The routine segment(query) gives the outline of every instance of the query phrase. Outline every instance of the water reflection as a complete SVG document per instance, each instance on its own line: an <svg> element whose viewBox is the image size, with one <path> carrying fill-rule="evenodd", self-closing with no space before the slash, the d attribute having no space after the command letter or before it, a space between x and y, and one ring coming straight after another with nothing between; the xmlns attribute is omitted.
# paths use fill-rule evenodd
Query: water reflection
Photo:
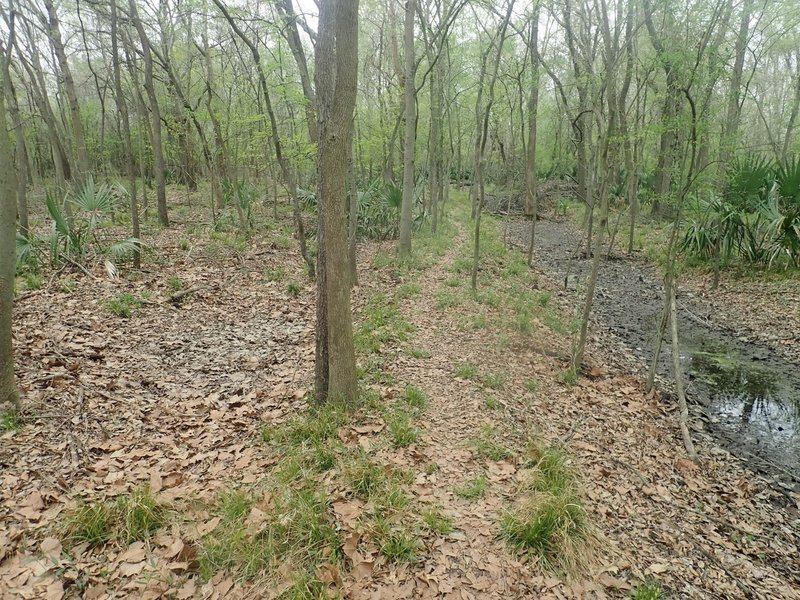
<svg viewBox="0 0 800 600"><path fill-rule="evenodd" d="M711 401L709 409L723 427L757 443L789 444L786 450L800 451L790 446L798 444L800 433L800 392L787 375L776 369L772 369L740 356L721 344L702 341L695 344L689 353L689 371L696 383L707 389Z"/></svg>

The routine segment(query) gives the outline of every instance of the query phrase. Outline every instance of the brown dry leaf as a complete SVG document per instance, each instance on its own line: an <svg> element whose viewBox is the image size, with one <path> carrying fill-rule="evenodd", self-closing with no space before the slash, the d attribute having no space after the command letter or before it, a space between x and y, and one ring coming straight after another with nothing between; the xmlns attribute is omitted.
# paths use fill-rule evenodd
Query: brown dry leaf
<svg viewBox="0 0 800 600"><path fill-rule="evenodd" d="M45 592L45 600L61 600L64 596L64 590L62 581L56 580L48 585Z"/></svg>
<svg viewBox="0 0 800 600"><path fill-rule="evenodd" d="M42 540L40 547L40 552L48 559L56 564L60 564L62 546L61 541L55 538L49 537Z"/></svg>
<svg viewBox="0 0 800 600"><path fill-rule="evenodd" d="M214 517L208 521L203 524L197 526L197 532L201 537L206 535L212 532L219 525L221 521L221 517Z"/></svg>

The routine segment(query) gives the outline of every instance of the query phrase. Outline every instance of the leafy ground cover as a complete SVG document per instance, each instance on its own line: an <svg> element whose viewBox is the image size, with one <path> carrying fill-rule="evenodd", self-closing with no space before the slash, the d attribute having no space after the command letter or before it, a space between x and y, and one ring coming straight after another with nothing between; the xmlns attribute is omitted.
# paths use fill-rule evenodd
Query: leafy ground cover
<svg viewBox="0 0 800 600"><path fill-rule="evenodd" d="M604 348L591 348L592 377L566 378L573 316L554 301L556 286L503 245L500 231L488 222L477 294L471 292L467 276L471 243L463 199L456 198L449 222L437 237L422 231L412 261L396 261L390 243L365 243L359 250L359 287L354 291L358 356L363 392L359 406L316 411L308 396L313 370L314 290L281 223L248 239L186 223L146 234L148 246L162 258L141 272L110 280L101 273L57 278L18 300L15 336L26 408L0 436L0 589L23 598L237 598L371 598L798 597L797 539L799 498L780 496L699 433L700 461L688 461L680 447L676 414L657 394L645 395L638 380L615 371ZM129 316L108 308L114 298L136 298ZM196 289L176 302L169 300L180 290Z"/></svg>

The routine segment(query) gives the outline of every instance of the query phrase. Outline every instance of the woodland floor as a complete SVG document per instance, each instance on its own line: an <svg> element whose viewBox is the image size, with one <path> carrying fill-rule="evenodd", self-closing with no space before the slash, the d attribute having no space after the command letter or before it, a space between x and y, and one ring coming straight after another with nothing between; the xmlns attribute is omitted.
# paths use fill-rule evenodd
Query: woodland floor
<svg viewBox="0 0 800 600"><path fill-rule="evenodd" d="M343 544L323 553L311 571L316 591L349 598L625 598L644 580L657 581L668 598L800 598L800 495L779 495L704 434L697 433L698 462L688 461L681 446L675 408L655 394L644 395L640 379L622 373L606 349L589 348L590 375L565 384L571 319L551 298L558 286L537 269L528 271L514 251L506 251L490 221L478 296L471 296L466 268L471 249L462 210L437 241L428 236L417 241L417 261L403 265L392 259L392 243L363 243L354 298L360 365L371 402L334 429L335 459L330 468L285 476L294 455L280 445L281 433L262 436L262 428L279 433L307 414L306 396L313 374L314 287L304 275L285 223L243 242L230 235L210 236L195 225L180 223L147 239L153 248L144 271L111 281L97 268L94 279L75 274L75 285L64 285L65 274L17 302L15 340L26 413L23 428L0 434L0 595L4 598L300 598L297 558L269 557L266 571L250 575L238 565L214 573L203 568L203 550L226 526L219 499L234 488L248 494L243 526L256 532L303 477L326 498L321 507ZM591 526L581 567L560 578L529 556L516 554L502 541L498 520L518 499L530 470L530 439L564 447L581 482L579 491ZM170 510L168 520L149 540L91 547L62 540L63 523L81 502L107 501L147 485ZM355 460L366 461L398 486L404 498L387 518L390 532L416 540L405 561L391 560L377 533L374 499L364 497L348 472ZM142 302L127 320L109 313L105 302L125 292ZM420 515L432 508L453 522L450 533L437 533L423 526ZM423 389L428 404L412 411L402 408L408 384ZM407 446L396 443L402 421L420 436ZM167 299L179 287L198 289L175 304Z"/></svg>

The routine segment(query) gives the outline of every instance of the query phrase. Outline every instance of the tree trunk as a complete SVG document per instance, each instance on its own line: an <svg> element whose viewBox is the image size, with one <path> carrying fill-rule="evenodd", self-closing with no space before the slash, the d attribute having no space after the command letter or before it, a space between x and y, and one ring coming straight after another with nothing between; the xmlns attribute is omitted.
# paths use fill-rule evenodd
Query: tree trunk
<svg viewBox="0 0 800 600"><path fill-rule="evenodd" d="M119 57L117 31L118 24L116 0L112 0L110 4L111 26L112 61L116 104L120 116L123 141L123 148L128 184L128 189L133 238L140 239L140 227L138 211L135 168L130 130L129 113L121 82L120 62ZM133 264L136 269L141 267L141 262L139 246L134 249Z"/></svg>
<svg viewBox="0 0 800 600"><path fill-rule="evenodd" d="M60 24L52 0L43 0L48 14L48 21L49 35L59 66L63 80L64 88L68 101L75 145L75 149L79 173L77 175L79 185L89 175L90 164L86 147L85 136L81 119L80 109L74 82L67 58L60 31Z"/></svg>
<svg viewBox="0 0 800 600"><path fill-rule="evenodd" d="M304 227L297 192L297 181L296 174L283 152L277 121L272 104L265 72L262 64L259 50L253 41L247 36L233 19L224 3L219 0L213 0L235 33L249 48L255 64L265 108L270 124L270 135L274 148L276 160L279 165L284 182L288 190L292 206L301 256L306 264L311 278L315 273L315 266L307 251Z"/></svg>
<svg viewBox="0 0 800 600"><path fill-rule="evenodd" d="M14 292L16 249L15 235L17 210L15 204L17 181L7 129L5 113L5 94L0 94L0 410L17 412L19 408L19 397L15 381L12 336L12 321ZM4 54L0 58L4 63L0 76L4 79L7 72L7 58Z"/></svg>
<svg viewBox="0 0 800 600"><path fill-rule="evenodd" d="M145 67L144 72L144 84L150 104L153 154L157 201L157 210L160 224L164 227L170 227L169 219L167 210L165 173L166 169L162 143L162 127L161 116L153 78L153 63L150 45L142 23L138 15L135 0L129 0L129 11L132 22L137 31L140 40Z"/></svg>
<svg viewBox="0 0 800 600"><path fill-rule="evenodd" d="M405 103L404 107L405 129L403 157L403 181L398 253L402 258L411 255L411 234L413 214L413 203L415 187L416 114L416 100L414 40L415 0L406 0L404 26L404 60L405 70L404 97Z"/></svg>
<svg viewBox="0 0 800 600"><path fill-rule="evenodd" d="M284 33L297 66L305 100L305 114L310 141L316 145L318 139L317 123L315 112L315 92L312 85L305 54L297 27L297 17L294 12L292 0L279 0L276 4L278 11L283 18L285 25Z"/></svg>
<svg viewBox="0 0 800 600"><path fill-rule="evenodd" d="M526 216L531 220L529 245L527 255L527 263L531 267L535 240L535 229L538 216L537 181L537 167L536 163L539 84L538 22L539 18L539 4L537 0L531 17L530 34L528 42L530 55L532 76L531 87L528 103L528 138L526 152Z"/></svg>
<svg viewBox="0 0 800 600"><path fill-rule="evenodd" d="M17 174L17 189L16 193L17 203L17 213L19 221L19 231L22 236L27 238L29 234L27 195L28 165L23 123L20 113L16 92L11 79L7 61L3 61L4 67L3 79L4 83L4 92L8 100L8 109L15 140L15 166Z"/></svg>
<svg viewBox="0 0 800 600"><path fill-rule="evenodd" d="M473 292L477 290L477 277L480 254L480 230L482 210L484 200L485 184L483 174L485 149L488 138L488 126L495 95L494 89L498 75L501 56L506 36L506 32L513 10L514 0L509 0L507 11L501 25L496 39L497 49L491 75L489 82L487 102L483 112L483 117L478 134L479 143L476 148L478 153L475 163L477 170L475 177L478 189L477 203L474 205L475 219L473 263L471 277L471 285Z"/></svg>
<svg viewBox="0 0 800 600"><path fill-rule="evenodd" d="M333 401L355 402L358 395L350 299L351 290L347 257L346 190L348 144L352 143L353 115L356 95L358 58L358 0L321 0L316 61L317 114L319 131L318 158L319 258L316 365L315 391L318 402Z"/></svg>

